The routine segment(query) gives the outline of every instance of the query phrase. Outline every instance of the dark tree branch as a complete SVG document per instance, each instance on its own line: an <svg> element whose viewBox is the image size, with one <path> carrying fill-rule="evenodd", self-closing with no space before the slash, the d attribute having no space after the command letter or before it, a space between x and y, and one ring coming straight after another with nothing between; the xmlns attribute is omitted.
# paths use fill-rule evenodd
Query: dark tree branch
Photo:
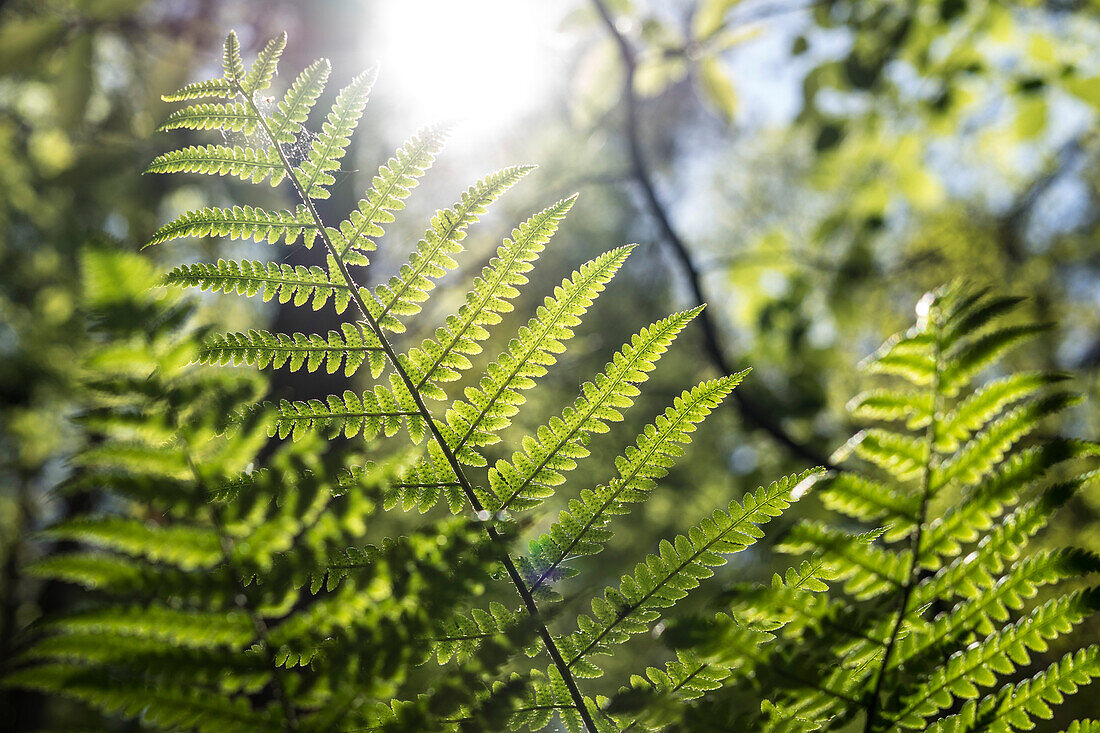
<svg viewBox="0 0 1100 733"><path fill-rule="evenodd" d="M634 79L637 68L637 54L632 44L617 27L603 0L592 0L595 8L618 47L625 71L622 96L626 117L625 129L632 177L641 189L649 211L657 223L662 236L672 251L687 279L694 301L701 306L706 302L700 276L687 246L672 224L665 208L659 198L642 148L639 127L639 102L634 87ZM742 389L733 392L736 407L747 424L766 433L796 456L817 465L835 468L822 452L795 439L783 427L776 416L754 401ZM704 309L696 319L703 333L704 347L710 360L721 373L730 375L735 372L720 344L716 326L708 311Z"/></svg>

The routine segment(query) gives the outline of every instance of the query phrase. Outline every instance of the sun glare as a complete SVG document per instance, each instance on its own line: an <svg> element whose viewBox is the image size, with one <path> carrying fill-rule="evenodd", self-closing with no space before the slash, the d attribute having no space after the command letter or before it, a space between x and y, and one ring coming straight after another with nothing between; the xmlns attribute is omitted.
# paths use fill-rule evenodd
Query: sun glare
<svg viewBox="0 0 1100 733"><path fill-rule="evenodd" d="M383 65L380 83L385 85L416 124L446 120L483 134L498 131L535 107L552 80L554 22L549 4L531 0L399 0L381 3L375 20L378 24L380 47L374 49Z"/></svg>

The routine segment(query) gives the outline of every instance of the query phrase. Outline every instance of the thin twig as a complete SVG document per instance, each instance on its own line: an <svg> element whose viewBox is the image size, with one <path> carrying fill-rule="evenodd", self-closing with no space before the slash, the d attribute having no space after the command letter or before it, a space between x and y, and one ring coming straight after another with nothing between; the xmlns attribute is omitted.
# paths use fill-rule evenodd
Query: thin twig
<svg viewBox="0 0 1100 733"><path fill-rule="evenodd" d="M272 135L266 119L260 112L251 97L238 85L238 89L259 119L259 123L278 154L296 191L318 226L321 238L351 290L353 301L367 324L376 335L390 364L409 392L420 415L428 425L433 437L449 464L470 504L479 514L485 511L461 465L444 437L415 385L402 365L395 351L377 321L366 306L359 288L348 267L331 240L313 202L301 185L281 146ZM492 543L501 549L501 559L529 614L535 620L537 629L547 651L561 675L575 707L589 733L596 733L595 724L572 674L540 613L536 603L509 554L505 539L492 524L486 523L485 529Z"/></svg>
<svg viewBox="0 0 1100 733"><path fill-rule="evenodd" d="M634 79L637 68L637 56L634 47L618 28L603 0L591 0L617 46L625 69L622 97L626 113L625 129L632 177L641 189L649 210L685 275L694 301L699 305L706 303L700 276L686 243L673 226L664 206L659 198L642 148L638 120L639 102L634 87ZM813 464L835 469L836 468L824 453L795 439L782 426L765 408L754 401L743 390L734 390L733 395L735 404L744 420L751 425L765 432L795 455ZM705 309L696 319L703 333L705 351L717 369L726 376L735 373L720 344L715 324Z"/></svg>

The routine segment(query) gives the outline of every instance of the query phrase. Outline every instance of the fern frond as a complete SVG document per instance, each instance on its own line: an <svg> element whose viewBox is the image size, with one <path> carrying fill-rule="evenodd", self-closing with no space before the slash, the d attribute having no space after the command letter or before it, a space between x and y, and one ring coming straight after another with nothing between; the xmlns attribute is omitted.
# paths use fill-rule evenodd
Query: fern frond
<svg viewBox="0 0 1100 733"><path fill-rule="evenodd" d="M703 383L681 394L665 412L643 430L635 446L628 448L625 455L615 460L620 476L594 490L584 490L578 499L572 499L549 530L531 543L531 556L519 563L533 594L547 583L569 575L569 571L562 564L569 559L597 554L611 535L608 525L611 517L626 514L631 503L643 501L684 451L680 446L691 442L690 434L741 381L747 372L737 374Z"/></svg>
<svg viewBox="0 0 1100 733"><path fill-rule="evenodd" d="M920 438L882 428L870 428L859 432L844 446L834 454L834 460L841 460L851 453L878 467L899 482L909 481L919 474L927 461L929 448Z"/></svg>
<svg viewBox="0 0 1100 733"><path fill-rule="evenodd" d="M270 40L260 52L247 73L241 80L241 87L246 95L250 95L268 88L276 72L278 61L287 43L287 35L285 31L278 36Z"/></svg>
<svg viewBox="0 0 1100 733"><path fill-rule="evenodd" d="M231 208L206 208L185 213L156 231L144 247L148 247L178 238L215 236L228 237L232 239L252 239L256 242L278 243L282 241L289 245L294 244L300 237L307 248L311 247L317 232L317 227L306 208L301 206L295 211L269 211L249 206L235 206Z"/></svg>
<svg viewBox="0 0 1100 733"><path fill-rule="evenodd" d="M365 362L370 362L373 376L377 377L385 363L382 348L374 332L364 323L343 323L339 331L330 330L327 335L297 333L290 335L253 330L247 332L218 334L207 339L200 350L199 361L212 364L249 364L261 369L269 367L276 369L286 367L296 372L304 367L310 372L314 372L323 365L328 373L335 373L343 364L345 376L353 376Z"/></svg>
<svg viewBox="0 0 1100 733"><path fill-rule="evenodd" d="M952 705L956 698L965 700L979 697L978 687L996 684L997 674L1011 674L1016 668L1030 663L1030 651L1046 651L1048 641L1066 633L1093 611L1100 607L1100 594L1093 590L1074 593L1048 602L1014 624L991 634L978 644L951 657L945 666L935 671L928 680L905 699L903 709L892 718L902 727L925 729L928 717Z"/></svg>
<svg viewBox="0 0 1100 733"><path fill-rule="evenodd" d="M445 127L432 127L421 131L402 146L388 162L380 167L366 196L339 226L338 236L333 236L334 244L338 245L339 256L344 257L349 250L372 251L376 245L374 238L380 237L385 233L382 225L394 222L393 212L404 209L404 201L430 166L441 149L445 138Z"/></svg>
<svg viewBox="0 0 1100 733"><path fill-rule="evenodd" d="M954 450L958 441L965 441L975 432L983 428L1005 406L1031 396L1043 388L1067 380L1067 375L1038 372L1025 372L1012 375L990 382L969 396L945 417L937 427L938 438L944 450Z"/></svg>
<svg viewBox="0 0 1100 733"><path fill-rule="evenodd" d="M64 665L41 665L18 671L7 679L22 687L60 695L82 701L97 709L134 718L139 716L150 725L165 730L193 729L202 733L246 733L281 730L279 716L272 706L255 711L246 698L210 694L206 691L160 686L153 688L139 682L112 679L102 671L85 669Z"/></svg>
<svg viewBox="0 0 1100 733"><path fill-rule="evenodd" d="M1011 312L1024 302L1024 298L1017 296L997 295L989 296L988 291L979 290L969 296L962 298L950 307L945 319L945 323L940 338L941 348L945 350L949 349L962 339L973 336L987 326L991 325L998 318Z"/></svg>
<svg viewBox="0 0 1100 733"><path fill-rule="evenodd" d="M167 273L163 279L166 284L194 287L207 291L230 293L251 296L260 294L265 302L277 296L281 304L292 300L299 307L312 300L311 307L317 311L332 299L337 313L344 312L351 299L351 289L345 284L333 281L321 268L314 266L280 264L272 262L219 260L215 263L198 263L180 266Z"/></svg>
<svg viewBox="0 0 1100 733"><path fill-rule="evenodd" d="M964 444L935 471L931 480L932 489L936 490L951 481L967 485L979 482L993 467L1001 462L1006 454L1018 441L1038 428L1041 420L1080 403L1081 397L1068 393L1055 393L1010 411L991 421L986 428Z"/></svg>
<svg viewBox="0 0 1100 733"><path fill-rule="evenodd" d="M946 365L941 376L941 389L945 395L953 395L981 371L995 362L1009 351L1049 329L1046 324L1026 324L1022 325L1006 327L961 343L948 355Z"/></svg>
<svg viewBox="0 0 1100 733"><path fill-rule="evenodd" d="M313 144L307 157L294 172L304 194L311 199L326 199L329 195L328 187L336 182L331 172L337 170L350 142L350 138L363 112L377 73L373 68L357 76L341 90L328 115L319 135Z"/></svg>
<svg viewBox="0 0 1100 733"><path fill-rule="evenodd" d="M43 536L56 540L76 541L148 559L152 561L169 563L188 570L211 567L222 559L222 551L216 534L209 529L177 523L169 526L157 526L130 518L109 516L76 519L55 525L43 532Z"/></svg>
<svg viewBox="0 0 1100 733"><path fill-rule="evenodd" d="M276 406L276 421L272 427L272 434L281 438L290 437L300 439L308 431L317 431L330 437L341 434L348 439L361 434L366 441L383 432L387 437L394 435L400 427L403 418L418 418L419 414L414 405L398 403L392 393L379 385L372 391L367 391L360 394L347 390L341 395L331 395L323 402L317 399L293 402L282 399Z"/></svg>
<svg viewBox="0 0 1100 733"><path fill-rule="evenodd" d="M1006 507L1015 503L1023 492L1053 468L1070 460L1100 454L1100 446L1089 442L1057 439L1021 451L1006 461L962 501L954 503L943 515L931 521L925 535L925 546L928 554L954 555L960 551L959 541L970 542L978 539L980 530L989 528L996 517L1000 516Z"/></svg>
<svg viewBox="0 0 1100 733"><path fill-rule="evenodd" d="M303 70L293 83L268 119L268 126L276 144L294 143L308 117L310 111L325 88L331 69L328 59L318 59Z"/></svg>
<svg viewBox="0 0 1100 733"><path fill-rule="evenodd" d="M172 112L157 131L166 131L176 129L207 130L216 129L231 132L253 133L260 121L259 117L251 111L245 103L239 102L229 103L202 103L186 107Z"/></svg>
<svg viewBox="0 0 1100 733"><path fill-rule="evenodd" d="M502 634L519 623L521 616L497 602L491 602L488 611L477 608L471 610L468 614L456 613L443 623L438 637L434 639L433 650L439 664L443 665L452 660L463 662L475 653L483 639Z"/></svg>
<svg viewBox="0 0 1100 733"><path fill-rule="evenodd" d="M933 400L931 394L919 394L883 389L877 389L860 394L848 404L848 409L853 417L869 420L899 421L904 420L907 428L914 429L924 427L931 419L933 408Z"/></svg>
<svg viewBox="0 0 1100 733"><path fill-rule="evenodd" d="M207 80L191 83L172 93L161 96L162 101L171 103L176 102L191 101L206 98L221 98L232 99L237 93L235 86L224 78Z"/></svg>
<svg viewBox="0 0 1100 733"><path fill-rule="evenodd" d="M164 606L151 606L143 608L115 608L74 614L47 624L47 628L68 633L93 633L106 636L111 635L143 638L193 648L233 647L242 648L251 643L255 632L247 615L239 611L215 612L201 612L175 609Z"/></svg>
<svg viewBox="0 0 1100 733"><path fill-rule="evenodd" d="M405 327L398 318L418 314L434 286L433 280L441 277L450 269L458 266L452 256L462 250L461 241L465 238L467 228L485 213L487 207L509 188L533 170L533 166L514 166L497 172L483 179L469 188L452 208L440 210L433 216L429 228L409 260L387 284L378 285L367 303L372 315L381 327L394 332L403 332Z"/></svg>
<svg viewBox="0 0 1100 733"><path fill-rule="evenodd" d="M899 664L903 664L929 650L942 648L945 643L952 643L969 633L988 634L995 630L994 622L1002 623L1008 620L1011 611L1019 611L1024 605L1025 600L1034 597L1040 586L1100 572L1100 556L1083 550L1065 549L1034 554L1023 559L993 585L982 592L969 594L970 600L960 603L952 610L937 617L926 630L919 630L900 642Z"/></svg>
<svg viewBox="0 0 1100 733"><path fill-rule="evenodd" d="M986 535L974 552L956 559L916 585L913 591L913 603L919 606L937 599L949 599L956 596L972 598L995 583L994 573L1000 573L1006 562L1015 560L1029 541L1047 522L1051 514L1068 499L1083 483L1079 480L1058 484L1048 490L1044 496L1028 503L1018 509Z"/></svg>
<svg viewBox="0 0 1100 733"><path fill-rule="evenodd" d="M1031 730L1034 726L1034 718L1049 719L1054 715L1050 706L1062 703L1067 695L1074 694L1100 676L1100 648L1094 645L1065 655L1062 659L1028 679L1014 685L1006 685L997 692L978 701L968 701L960 712L937 722L927 729L932 733L967 733L971 731L988 730L998 733L1011 733L1017 730Z"/></svg>
<svg viewBox="0 0 1100 733"><path fill-rule="evenodd" d="M524 440L524 450L514 452L510 461L498 461L489 474L490 494L485 500L492 511L523 511L537 505L565 480L562 472L574 469L577 460L589 454L581 442L587 434L607 432L607 423L622 420L620 411L631 406L640 391L636 385L645 381L661 356L679 333L703 309L699 307L673 315L641 330L613 358L593 381L582 385L580 396L557 417L540 427L534 435ZM470 441L476 445L482 444L475 432Z"/></svg>
<svg viewBox="0 0 1100 733"><path fill-rule="evenodd" d="M234 30L232 30L228 33L224 43L223 56L223 70L224 78L230 82L239 83L244 77L244 69L239 40Z"/></svg>
<svg viewBox="0 0 1100 733"><path fill-rule="evenodd" d="M161 174L182 172L215 175L231 175L258 185L268 178L272 188L280 184L286 173L278 154L272 150L214 145L202 146L193 146L163 154L154 159L144 172Z"/></svg>
<svg viewBox="0 0 1100 733"><path fill-rule="evenodd" d="M78 552L76 553L57 553L41 559L27 566L27 573L32 577L55 580L80 586L91 589L117 590L131 592L140 586L147 579L139 562L113 555Z"/></svg>
<svg viewBox="0 0 1100 733"><path fill-rule="evenodd" d="M906 334L895 335L886 341L881 348L861 365L868 373L898 376L906 379L917 386L925 386L931 384L936 374L936 365L932 350L933 342L931 334L922 332L915 328Z"/></svg>
<svg viewBox="0 0 1100 733"><path fill-rule="evenodd" d="M793 501L797 501L821 475L818 469L789 476L747 495L742 504L732 501L726 511L717 510L687 534L677 536L674 542L662 540L659 554L649 556L635 567L634 574L625 576L617 589L609 588L592 602L592 616L579 616L577 631L561 640L560 646L570 668L582 677L599 676L603 671L586 658L592 654L611 654L612 646L625 642L633 635L647 631L651 623L661 616L661 611L672 606L714 572L710 569L726 562L723 556L739 552L755 543L764 534L758 527L780 515Z"/></svg>
<svg viewBox="0 0 1100 733"><path fill-rule="evenodd" d="M802 521L795 525L785 537L779 549L784 552L796 554L811 552L819 553L833 565L838 579L846 580L845 591L859 599L872 598L882 593L900 588L906 579L909 561L907 553L901 553L868 543L866 538L862 535L831 528L821 523L812 521Z"/></svg>
<svg viewBox="0 0 1100 733"><path fill-rule="evenodd" d="M919 504L913 496L901 494L890 486L853 472L842 472L830 479L825 487L819 490L818 494L826 508L866 522L890 523L886 536L891 539L907 534L915 523Z"/></svg>
<svg viewBox="0 0 1100 733"><path fill-rule="evenodd" d="M478 342L488 337L487 327L501 322L500 313L510 312L513 308L507 301L519 295L518 287L528 282L525 276L576 199L575 195L558 202L533 216L517 227L498 249L497 255L482 271L457 314L449 316L445 324L437 330L434 338L425 339L418 347L411 350L404 361L407 370L425 396L444 399L445 395L437 384L458 379L459 371L470 368L469 356L480 353Z"/></svg>
<svg viewBox="0 0 1100 733"><path fill-rule="evenodd" d="M452 448L461 459L473 465L484 465L484 458L471 449L465 449L468 441L480 446L490 444L494 439L493 434L507 426L523 401L520 390L530 389L556 360L556 355L565 349L563 342L571 338L581 316L591 305L621 266L631 251L631 247L623 247L605 253L583 265L558 287L511 342L508 349L493 360L477 386L466 390L467 401L456 401L447 412L445 428Z"/></svg>

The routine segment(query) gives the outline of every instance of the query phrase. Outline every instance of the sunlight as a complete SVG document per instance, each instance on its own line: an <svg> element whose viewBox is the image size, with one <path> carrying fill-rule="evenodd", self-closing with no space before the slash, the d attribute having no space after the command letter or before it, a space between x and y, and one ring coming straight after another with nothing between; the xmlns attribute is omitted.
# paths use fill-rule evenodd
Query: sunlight
<svg viewBox="0 0 1100 733"><path fill-rule="evenodd" d="M495 132L532 109L550 86L554 21L546 5L532 0L478 0L474 2L455 2L451 0L405 0L381 4L375 21L379 23L381 47L374 49L382 64L382 83L401 98L401 104L418 125L446 119L481 133Z"/></svg>

